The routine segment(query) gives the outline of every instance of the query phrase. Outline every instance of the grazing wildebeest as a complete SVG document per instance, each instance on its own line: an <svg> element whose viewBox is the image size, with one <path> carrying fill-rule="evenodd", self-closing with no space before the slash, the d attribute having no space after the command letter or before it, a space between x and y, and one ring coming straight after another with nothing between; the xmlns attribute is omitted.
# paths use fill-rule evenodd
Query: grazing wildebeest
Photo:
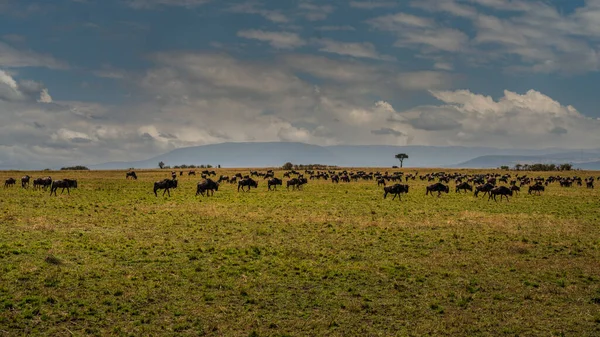
<svg viewBox="0 0 600 337"><path fill-rule="evenodd" d="M483 192L484 193L483 196L484 196L490 192L495 186L491 184L487 183L486 184L480 185L475 187L475 191L474 196L477 197L478 197L479 192Z"/></svg>
<svg viewBox="0 0 600 337"><path fill-rule="evenodd" d="M188 176L195 175L196 175L195 171L193 170L192 170L188 172Z"/></svg>
<svg viewBox="0 0 600 337"><path fill-rule="evenodd" d="M292 178L286 182L286 187L289 191L289 187L292 186L292 190L296 189L300 190L300 187L308 182L306 178Z"/></svg>
<svg viewBox="0 0 600 337"><path fill-rule="evenodd" d="M472 191L473 189L471 185L466 182L464 182L457 185L456 186L455 192L457 193L461 191L462 190L464 190L465 194L466 193L468 189L468 191Z"/></svg>
<svg viewBox="0 0 600 337"><path fill-rule="evenodd" d="M593 180L590 180L586 181L586 187L589 188L593 189L594 187L594 182Z"/></svg>
<svg viewBox="0 0 600 337"><path fill-rule="evenodd" d="M271 190L271 186L273 186L273 190L276 190L276 186L279 185L281 186L282 184L282 180L278 178L275 177L269 180L268 181L268 190Z"/></svg>
<svg viewBox="0 0 600 337"><path fill-rule="evenodd" d="M45 190L52 185L52 178L49 176L46 177L42 178L38 178L34 179L33 184L34 189L41 188L42 188Z"/></svg>
<svg viewBox="0 0 600 337"><path fill-rule="evenodd" d="M153 191L154 191L155 196L157 196L157 191L164 188L163 195L167 192L170 198L170 189L173 188L177 188L178 183L176 179L163 179L165 180L155 182L154 185Z"/></svg>
<svg viewBox="0 0 600 337"><path fill-rule="evenodd" d="M544 185L536 184L529 187L528 192L530 194L532 194L533 191L535 195L536 194L541 195L541 191L545 191L545 187Z"/></svg>
<svg viewBox="0 0 600 337"><path fill-rule="evenodd" d="M65 188L66 188L69 195L70 195L70 188L77 188L77 180L73 179L63 179L61 180L56 180L52 182L51 187L51 191L50 195L55 194L53 195L58 196L56 192L58 188L62 188L61 193L62 195L64 192Z"/></svg>
<svg viewBox="0 0 600 337"><path fill-rule="evenodd" d="M27 188L29 186L30 180L30 176L28 175L26 175L21 178L21 184L22 188Z"/></svg>
<svg viewBox="0 0 600 337"><path fill-rule="evenodd" d="M496 196L499 195L501 196L501 201L503 196L506 197L507 201L509 201L509 200L508 196L512 196L513 195L513 191L509 188L505 186L500 186L492 189L489 193L488 201L492 198L496 201L497 201Z"/></svg>
<svg viewBox="0 0 600 337"><path fill-rule="evenodd" d="M392 200L393 200L398 196L400 201L401 199L401 194L404 193L408 193L409 189L408 185L399 184L395 184L391 186L384 187L384 200L387 196L387 194L393 194L394 196Z"/></svg>
<svg viewBox="0 0 600 337"><path fill-rule="evenodd" d="M196 196L201 193L204 197L204 192L206 192L206 196L214 195L214 191L218 191L219 183L215 182L209 178L208 178L197 184L197 187Z"/></svg>
<svg viewBox="0 0 600 337"><path fill-rule="evenodd" d="M380 185L386 186L386 183L384 178L381 178L377 180L377 181L378 186L382 186Z"/></svg>
<svg viewBox="0 0 600 337"><path fill-rule="evenodd" d="M229 179L229 176L227 176L221 175L218 180L217 182L227 181L228 183Z"/></svg>
<svg viewBox="0 0 600 337"><path fill-rule="evenodd" d="M331 182L334 183L339 183L339 176L337 175L332 175L331 178Z"/></svg>
<svg viewBox="0 0 600 337"><path fill-rule="evenodd" d="M137 176L135 171L130 171L126 173L126 179L133 178L131 179L137 180Z"/></svg>
<svg viewBox="0 0 600 337"><path fill-rule="evenodd" d="M12 186L16 184L16 180L13 178L9 178L5 180L4 188L8 187Z"/></svg>
<svg viewBox="0 0 600 337"><path fill-rule="evenodd" d="M513 192L513 193L517 194L521 190L519 186L513 185L512 184L510 188Z"/></svg>
<svg viewBox="0 0 600 337"><path fill-rule="evenodd" d="M441 183L436 183L426 187L426 195L430 194L433 195L433 192L438 192L438 196L439 198L442 192L449 193L449 186L445 185Z"/></svg>
<svg viewBox="0 0 600 337"><path fill-rule="evenodd" d="M238 193L241 187L242 191L244 191L244 187L248 187L248 190L245 192L250 191L251 187L257 188L258 186L258 182L249 177L243 179L238 182Z"/></svg>

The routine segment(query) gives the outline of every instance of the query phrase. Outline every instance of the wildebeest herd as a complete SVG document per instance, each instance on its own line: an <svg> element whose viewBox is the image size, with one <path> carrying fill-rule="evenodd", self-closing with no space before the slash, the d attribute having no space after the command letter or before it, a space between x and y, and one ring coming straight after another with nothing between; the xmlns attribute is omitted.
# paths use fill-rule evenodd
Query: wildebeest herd
<svg viewBox="0 0 600 337"><path fill-rule="evenodd" d="M57 195L57 191L60 187L61 191L63 195L65 188L70 195L70 188L77 188L77 179L70 179L54 180L49 176L33 179L33 190L46 190L50 189L50 195ZM25 175L20 179L21 183L21 187L25 189L29 187L31 178L29 175ZM5 180L4 188L15 186L17 180L11 177Z"/></svg>
<svg viewBox="0 0 600 337"><path fill-rule="evenodd" d="M328 170L322 171L306 170L302 173L295 170L291 170L283 172L283 178L289 178L285 183L287 190L302 190L302 186L307 184L309 180L329 180L335 184L362 181L376 181L378 186L383 186L384 200L388 194L393 195L392 201L397 197L401 201L401 195L409 193L409 185L401 183L417 179L433 183L425 187L425 195L436 195L441 198L442 193L448 194L450 190L449 184L453 181L455 185L454 189L456 193L464 193L473 192L474 197L489 195L487 200L497 200L498 196L507 200L520 192L522 187L526 186L529 194L541 195L549 184L557 184L562 187L581 186L585 183L586 188L593 189L596 178L590 177L583 179L577 176L570 176L554 175L547 177L530 177L526 175L505 173L470 174L435 172L426 174L395 172L389 173L358 171L354 172L345 170L337 171ZM248 192L253 188L258 188L260 177L267 181L267 191L275 191L278 186L283 186L284 181L276 177L273 169L265 172L253 171L246 175L238 172L232 177L221 175L217 181L208 177L217 175L215 171L204 170L201 176L203 180L197 183L196 195L211 196L218 190L221 183L237 184L237 191ZM66 188L68 195L71 188L77 188L77 180L73 179L54 180L50 176L33 179L33 189L50 189L50 195L57 195L57 190L61 188L61 195ZM154 194L158 197L158 191L163 190L163 195L171 196L170 191L178 187L177 173L172 170L170 178L154 182L153 189ZM28 188L31 178L28 174L20 178L22 188ZM8 188L16 185L17 180L13 178L7 178L3 187ZM126 179L138 180L137 172L131 170L126 173ZM195 171L189 171L187 176L196 175ZM179 175L184 175L182 170Z"/></svg>

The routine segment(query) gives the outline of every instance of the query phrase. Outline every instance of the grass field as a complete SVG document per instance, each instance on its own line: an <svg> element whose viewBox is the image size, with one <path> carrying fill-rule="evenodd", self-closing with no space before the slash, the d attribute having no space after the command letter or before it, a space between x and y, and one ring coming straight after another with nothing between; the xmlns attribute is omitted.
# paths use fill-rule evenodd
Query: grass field
<svg viewBox="0 0 600 337"><path fill-rule="evenodd" d="M195 197L195 185L201 178L184 176L170 198L152 194L152 182L168 177L167 171L138 171L139 181L125 181L125 172L29 172L31 176L73 177L79 180L79 189L51 198L47 192L0 187L0 336L73 336L92 335L138 336L161 335L184 336L357 336L449 335L482 336L600 336L600 190L581 187L562 188L553 183L540 197L522 193L509 201L495 202L468 194L455 194L453 190L439 198L424 195L426 182L410 181L410 193L401 201L382 198L382 190L374 181L333 184L328 181L309 181L302 191L269 191L261 178L258 189L239 194L233 185L224 184L212 198ZM20 177L28 172L0 172L0 178ZM218 170L218 174L230 174L234 171ZM591 173L576 172L584 178Z"/></svg>

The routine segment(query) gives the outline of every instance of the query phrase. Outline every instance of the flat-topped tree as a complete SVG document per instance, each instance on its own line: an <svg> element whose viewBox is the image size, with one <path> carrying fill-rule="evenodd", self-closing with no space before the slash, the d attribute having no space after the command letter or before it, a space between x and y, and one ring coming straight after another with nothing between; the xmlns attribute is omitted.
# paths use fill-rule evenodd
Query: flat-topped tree
<svg viewBox="0 0 600 337"><path fill-rule="evenodd" d="M400 162L400 166L402 169L403 165L403 161L404 159L408 159L409 157L408 155L404 153L402 153L395 155L395 158L399 160Z"/></svg>

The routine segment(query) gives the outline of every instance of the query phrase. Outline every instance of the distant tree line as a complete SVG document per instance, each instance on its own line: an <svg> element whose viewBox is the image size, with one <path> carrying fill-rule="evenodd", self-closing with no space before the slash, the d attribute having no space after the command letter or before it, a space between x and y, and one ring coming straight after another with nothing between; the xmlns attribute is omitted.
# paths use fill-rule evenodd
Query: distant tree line
<svg viewBox="0 0 600 337"><path fill-rule="evenodd" d="M556 165L558 164L547 164L538 163L534 164L517 164L514 166L514 170L521 171L569 171L573 168L572 164L567 163ZM508 169L508 166L504 166L500 168Z"/></svg>
<svg viewBox="0 0 600 337"><path fill-rule="evenodd" d="M339 167L334 165L312 164L294 164L290 162L286 162L282 167L282 169L287 170L322 170L335 169Z"/></svg>
<svg viewBox="0 0 600 337"><path fill-rule="evenodd" d="M89 168L85 166L77 165L79 166L63 167L62 166L61 170L89 170Z"/></svg>
<svg viewBox="0 0 600 337"><path fill-rule="evenodd" d="M209 168L213 168L213 166L209 164L205 165L204 164L200 165L185 165L187 164L179 165L174 165L173 167L165 165L166 164L162 161L158 163L159 168L164 169L172 169L170 168L177 169L193 169L198 168L202 169ZM218 165L218 168L221 168L221 165Z"/></svg>

